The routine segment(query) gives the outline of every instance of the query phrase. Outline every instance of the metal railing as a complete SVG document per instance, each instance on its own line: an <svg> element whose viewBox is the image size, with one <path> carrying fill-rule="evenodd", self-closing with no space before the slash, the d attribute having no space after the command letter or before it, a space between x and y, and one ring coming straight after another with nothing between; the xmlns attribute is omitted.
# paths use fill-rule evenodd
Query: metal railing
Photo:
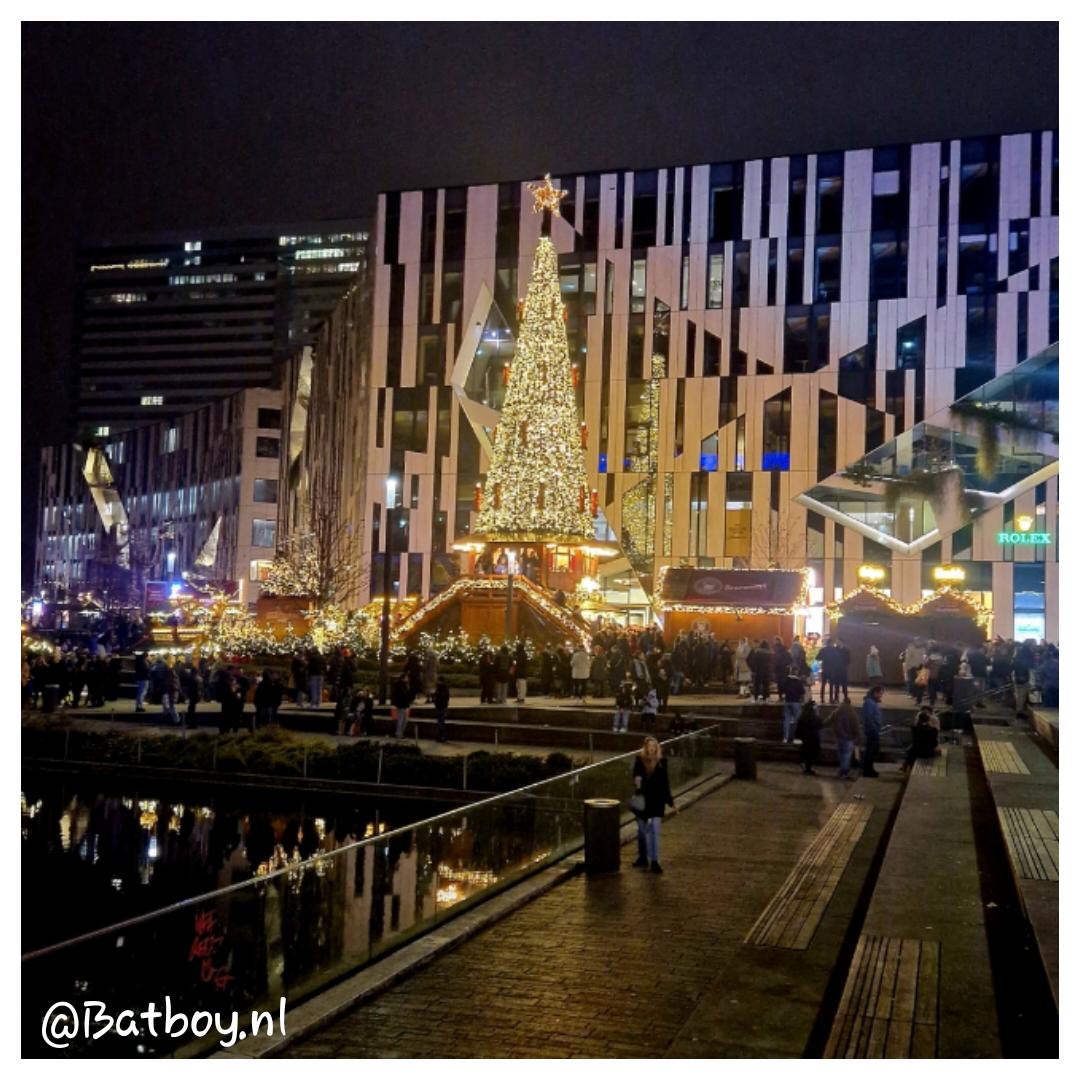
<svg viewBox="0 0 1080 1080"><path fill-rule="evenodd" d="M23 955L24 1053L53 1054L42 1040L41 1023L53 1001L105 1002L111 1015L170 999L173 1013L228 1012L273 1007L284 996L291 1007L325 987L583 846L583 800L611 796L626 804L632 791L632 752L319 854L305 861L278 858L253 878ZM663 741L673 793L684 791L720 773L726 765L714 727ZM216 1034L199 1041L172 1038L159 1031L158 1038L118 1038L112 1033L93 1043L74 1041L64 1055L167 1055L213 1045Z"/></svg>

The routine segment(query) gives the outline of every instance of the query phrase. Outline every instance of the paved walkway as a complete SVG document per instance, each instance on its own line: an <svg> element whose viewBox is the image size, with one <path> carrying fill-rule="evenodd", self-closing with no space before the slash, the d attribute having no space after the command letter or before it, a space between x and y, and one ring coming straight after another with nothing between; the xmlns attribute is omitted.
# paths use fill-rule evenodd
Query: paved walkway
<svg viewBox="0 0 1080 1080"><path fill-rule="evenodd" d="M629 868L634 849L624 849L622 873L600 878L575 877L290 1049L287 1056L488 1057L802 1056L819 1022L819 1010L872 858L902 784L896 772L875 781L842 782L825 776L805 777L794 767L765 765L756 782L733 782L663 824L662 877ZM821 834L842 801L872 808L806 949L748 944L745 939L778 892L784 892L801 857Z"/></svg>

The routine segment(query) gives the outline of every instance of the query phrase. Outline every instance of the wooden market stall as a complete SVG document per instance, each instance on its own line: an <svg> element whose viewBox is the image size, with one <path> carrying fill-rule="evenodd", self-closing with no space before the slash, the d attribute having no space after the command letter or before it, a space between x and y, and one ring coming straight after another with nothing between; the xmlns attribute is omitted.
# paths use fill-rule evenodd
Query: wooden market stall
<svg viewBox="0 0 1080 1080"><path fill-rule="evenodd" d="M788 645L793 638L798 610L806 604L808 576L805 570L749 570L717 568L665 567L661 571L656 595L667 639L672 640L681 631L689 632L697 628L709 629L719 639L737 640L745 636L753 640L771 640L778 635Z"/></svg>

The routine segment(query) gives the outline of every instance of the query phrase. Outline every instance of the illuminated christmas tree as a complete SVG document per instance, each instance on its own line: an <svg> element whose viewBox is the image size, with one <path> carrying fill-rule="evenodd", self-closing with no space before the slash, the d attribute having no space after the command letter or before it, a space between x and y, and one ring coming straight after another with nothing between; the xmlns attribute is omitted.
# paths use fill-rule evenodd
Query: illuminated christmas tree
<svg viewBox="0 0 1080 1080"><path fill-rule="evenodd" d="M521 315L515 352L475 532L489 541L545 541L579 544L589 541L594 534L584 458L585 433L579 421L555 248L549 236L542 234L535 253L532 273ZM535 211L559 216L559 200L565 196L546 180L531 186L536 202Z"/></svg>

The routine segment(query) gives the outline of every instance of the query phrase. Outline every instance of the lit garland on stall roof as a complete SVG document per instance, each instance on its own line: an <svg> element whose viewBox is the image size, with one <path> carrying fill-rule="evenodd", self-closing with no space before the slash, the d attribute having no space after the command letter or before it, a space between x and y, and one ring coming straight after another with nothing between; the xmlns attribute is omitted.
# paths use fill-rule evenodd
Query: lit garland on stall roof
<svg viewBox="0 0 1080 1080"><path fill-rule="evenodd" d="M811 572L809 568L801 568L797 570L776 570L745 568L725 568L724 573L800 573L803 579L798 598L792 605L785 607L777 606L767 607L730 605L719 603L708 605L659 600L659 607L662 612L674 612L704 614L721 612L739 615L793 615L808 605ZM673 567L666 565L660 568L655 595L662 598L663 584L668 572Z"/></svg>
<svg viewBox="0 0 1080 1080"><path fill-rule="evenodd" d="M972 616L985 631L992 623L993 611L980 603L967 591L958 590L950 585L941 586L931 594L911 604L903 604L887 594L884 590L865 584L863 584L848 592L841 600L828 603L827 608L830 614L843 613L842 609L848 602L861 596L871 598L897 614L908 615L920 615L928 605L942 598L957 601L972 612Z"/></svg>

